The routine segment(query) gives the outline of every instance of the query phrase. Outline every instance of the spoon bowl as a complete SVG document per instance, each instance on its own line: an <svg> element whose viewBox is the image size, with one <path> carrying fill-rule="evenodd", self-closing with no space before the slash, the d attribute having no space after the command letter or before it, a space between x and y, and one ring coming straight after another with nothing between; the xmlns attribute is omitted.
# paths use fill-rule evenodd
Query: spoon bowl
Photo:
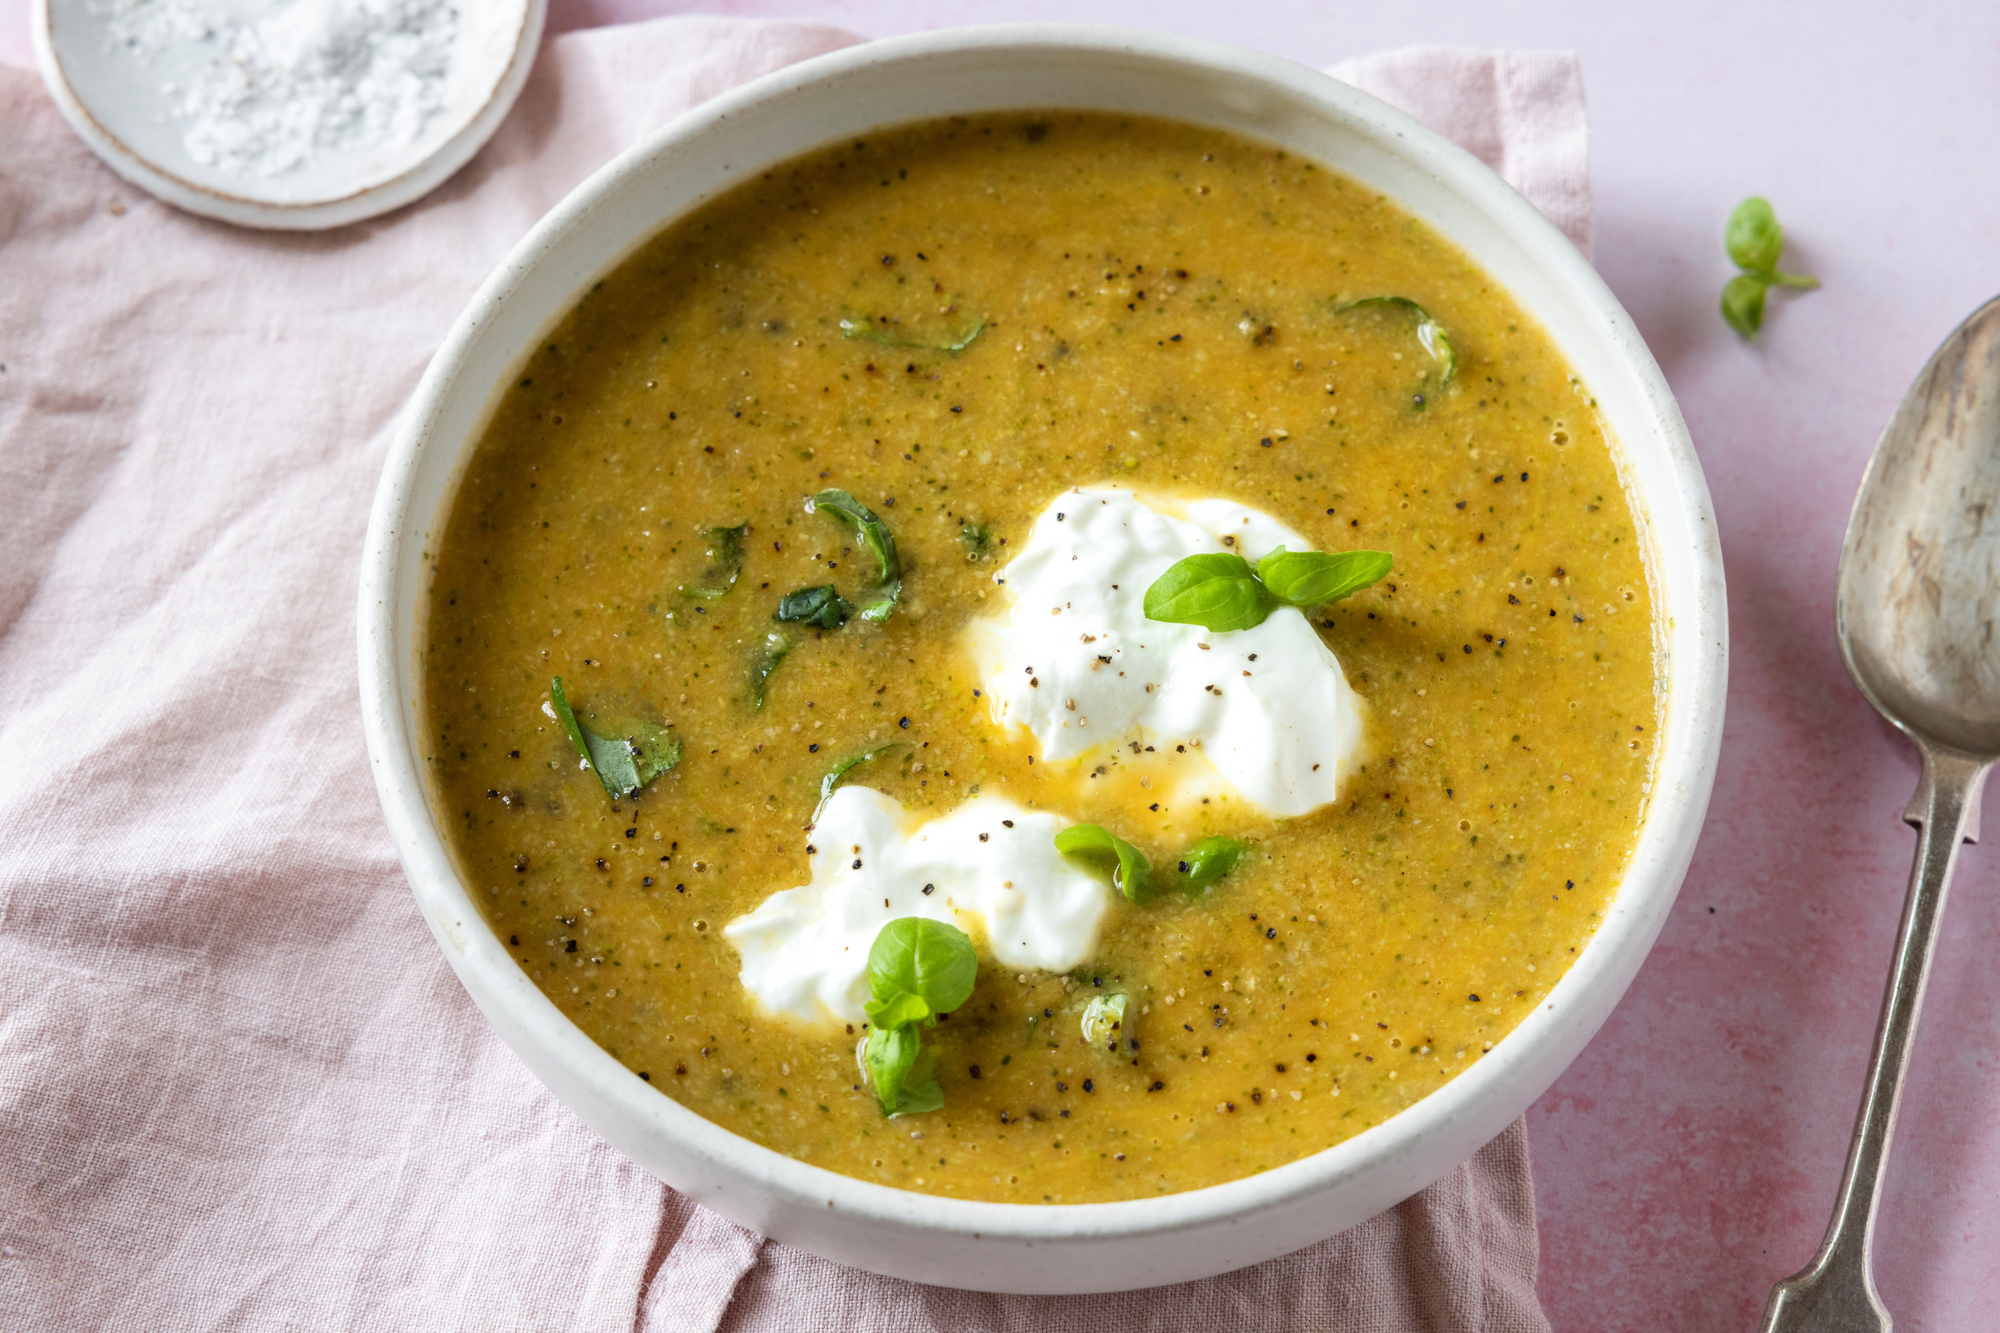
<svg viewBox="0 0 2000 1333"><path fill-rule="evenodd" d="M1839 571L1838 632L1848 671L1865 696L1890 721L1919 741L1990 759L2000 758L2000 298L1977 310L1935 353L1894 414L1864 477L1846 535Z"/></svg>

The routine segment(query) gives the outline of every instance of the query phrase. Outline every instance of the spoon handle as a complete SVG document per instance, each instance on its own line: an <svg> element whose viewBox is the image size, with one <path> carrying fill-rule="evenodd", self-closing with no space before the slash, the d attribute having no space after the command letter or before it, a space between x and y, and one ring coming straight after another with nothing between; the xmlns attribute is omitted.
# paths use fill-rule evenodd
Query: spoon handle
<svg viewBox="0 0 2000 1333"><path fill-rule="evenodd" d="M1875 1291L1869 1255L1884 1163L1894 1128L1901 1086L1957 852L1969 824L1976 829L1977 800L1986 763L1924 745L1924 775L1908 816L1922 831L1897 940L1892 971L1877 1028L1870 1070L1833 1216L1816 1256L1802 1271L1773 1286L1762 1327L1764 1333L1888 1333L1893 1321Z"/></svg>

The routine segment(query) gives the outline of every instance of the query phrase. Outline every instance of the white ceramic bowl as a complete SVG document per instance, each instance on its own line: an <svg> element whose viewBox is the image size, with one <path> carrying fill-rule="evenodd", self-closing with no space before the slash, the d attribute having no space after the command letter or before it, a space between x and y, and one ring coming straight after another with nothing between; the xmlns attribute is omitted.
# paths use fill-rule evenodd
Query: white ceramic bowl
<svg viewBox="0 0 2000 1333"><path fill-rule="evenodd" d="M1467 1158L1544 1092L1606 1019L1644 959L1678 891L1703 819L1721 734L1726 664L1723 570L1706 486L1677 408L1632 322L1580 254L1522 198L1474 159L1406 116L1317 72L1267 56L1180 37L1098 28L1023 26L950 31L859 46L772 74L694 110L596 173L537 226L478 293L431 364L384 472L368 536L360 601L360 666L367 733L380 794L413 891L460 980L511 1047L562 1101L631 1158L706 1206L763 1234L863 1268L929 1283L994 1291L1072 1293L1158 1285L1232 1270L1326 1238L1407 1197ZM1046 107L1089 108L1180 118L1257 137L1337 168L1394 197L1464 249L1546 326L1607 419L1652 562L1665 693L1660 757L1634 859L1606 919L1544 1005L1453 1082L1386 1122L1320 1154L1243 1180L1140 1202L1045 1207L956 1201L850 1179L747 1142L688 1111L605 1054L542 995L489 930L453 866L425 775L421 661L429 559L461 474L502 386L580 294L668 222L768 166L833 141L945 114Z"/></svg>

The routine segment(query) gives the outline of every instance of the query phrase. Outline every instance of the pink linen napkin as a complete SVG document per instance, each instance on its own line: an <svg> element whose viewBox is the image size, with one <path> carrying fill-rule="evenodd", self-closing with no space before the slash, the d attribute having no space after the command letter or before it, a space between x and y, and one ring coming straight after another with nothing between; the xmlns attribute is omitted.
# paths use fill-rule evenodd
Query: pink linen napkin
<svg viewBox="0 0 2000 1333"><path fill-rule="evenodd" d="M1327 73L1410 114L1473 154L1521 193L1551 220L1588 258L1591 252L1593 214L1588 171L1588 132L1580 65L1573 53L1483 50L1423 45L1343 61Z"/></svg>
<svg viewBox="0 0 2000 1333"><path fill-rule="evenodd" d="M1546 1329L1533 1290L1537 1253L1525 1134L1519 1123L1429 1190L1343 1236L1248 1271L1170 1289L1072 1300L983 1296L878 1279L766 1241L689 1204L597 1140L522 1070L467 1001L418 920L379 817L359 730L351 607L368 504L398 413L454 315L524 230L595 166L675 114L750 77L859 40L827 27L688 17L554 38L509 123L470 167L418 206L326 235L245 232L177 213L120 183L71 136L31 72L0 67L0 789L0 1327L11 1329L954 1329ZM1351 62L1338 73L1456 135L1587 245L1590 219L1580 81L1570 56L1422 50Z"/></svg>

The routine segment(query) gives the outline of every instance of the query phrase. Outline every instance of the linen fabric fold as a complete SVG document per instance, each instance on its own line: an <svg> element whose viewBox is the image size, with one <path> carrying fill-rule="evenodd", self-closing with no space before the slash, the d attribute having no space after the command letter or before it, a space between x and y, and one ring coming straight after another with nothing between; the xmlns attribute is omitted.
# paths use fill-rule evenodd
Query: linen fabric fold
<svg viewBox="0 0 2000 1333"><path fill-rule="evenodd" d="M860 40L815 24L680 18L552 38L510 120L471 165L417 206L328 234L258 234L180 214L121 183L72 137L31 71L0 68L0 754L0 1326L43 1330L708 1329L1542 1329L1525 1131L1518 1124L1428 1191L1343 1236L1246 1272L1158 1291L1069 1299L982 1296L884 1280L770 1243L697 1208L599 1142L508 1053L452 978L408 895L380 816L360 732L352 607L368 507L399 413L457 312L522 233L592 169L676 114L752 77ZM1351 63L1339 73L1459 137L1586 245L1590 218L1580 80L1570 56L1411 50Z"/></svg>

